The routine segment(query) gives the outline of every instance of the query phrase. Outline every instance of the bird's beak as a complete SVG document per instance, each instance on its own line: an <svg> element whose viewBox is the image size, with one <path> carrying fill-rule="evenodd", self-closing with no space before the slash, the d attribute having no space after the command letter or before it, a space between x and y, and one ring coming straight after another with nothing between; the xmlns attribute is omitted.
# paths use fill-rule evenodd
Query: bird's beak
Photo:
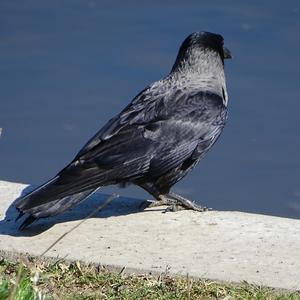
<svg viewBox="0 0 300 300"><path fill-rule="evenodd" d="M228 48L224 47L223 46L224 59L228 59L232 58L231 52L230 52Z"/></svg>

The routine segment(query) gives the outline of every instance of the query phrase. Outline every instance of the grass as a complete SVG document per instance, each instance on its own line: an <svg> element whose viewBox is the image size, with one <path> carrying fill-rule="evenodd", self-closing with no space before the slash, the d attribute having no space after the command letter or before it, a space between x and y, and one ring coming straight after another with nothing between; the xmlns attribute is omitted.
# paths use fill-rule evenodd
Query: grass
<svg viewBox="0 0 300 300"><path fill-rule="evenodd" d="M196 280L191 278L175 277L171 277L167 272L159 276L149 275L130 275L122 273L111 272L102 267L97 267L93 265L83 265L78 262L72 263L67 263L63 261L51 262L47 262L31 258L26 257L20 258L19 262L14 262L4 258L0 262L0 299L16 299L20 300L35 299L124 299L132 300L137 299L165 299L167 300L176 299L266 299L270 300L277 299L300 299L300 292L281 292L268 288L252 285L245 283L238 285L217 283L212 281L202 280Z"/></svg>

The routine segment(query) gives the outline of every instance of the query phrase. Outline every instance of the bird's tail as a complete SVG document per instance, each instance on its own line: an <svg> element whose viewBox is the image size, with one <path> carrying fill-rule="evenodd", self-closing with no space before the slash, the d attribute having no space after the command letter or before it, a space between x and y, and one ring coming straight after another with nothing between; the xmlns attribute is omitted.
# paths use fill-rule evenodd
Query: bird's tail
<svg viewBox="0 0 300 300"><path fill-rule="evenodd" d="M46 183L25 196L20 198L16 201L15 205L19 212L20 213L17 219L21 217L25 214L29 215L21 225L19 229L22 230L24 229L36 220L40 218L44 218L57 215L71 208L79 203L85 199L90 195L95 192L98 188L93 188L72 194L66 195L61 194L61 197L59 191L62 187L59 184L59 175Z"/></svg>

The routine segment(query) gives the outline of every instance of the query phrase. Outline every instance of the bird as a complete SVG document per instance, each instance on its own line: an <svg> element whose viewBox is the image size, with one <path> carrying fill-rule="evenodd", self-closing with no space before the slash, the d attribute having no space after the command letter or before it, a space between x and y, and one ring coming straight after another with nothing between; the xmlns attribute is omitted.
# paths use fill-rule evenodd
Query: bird
<svg viewBox="0 0 300 300"><path fill-rule="evenodd" d="M142 188L154 197L153 205L179 205L187 209L202 211L206 208L171 191L172 187L192 170L219 138L227 119L228 98L224 68L224 60L232 57L231 53L224 45L224 38L219 34L202 31L190 34L183 42L180 47L174 64L169 74L144 88L121 112L111 119L88 141L71 162L50 180L28 194L16 200L15 206L19 212L19 217L27 216L18 229L23 230L37 220L57 215L67 211L87 198L99 188L109 185L121 185L133 184Z"/></svg>

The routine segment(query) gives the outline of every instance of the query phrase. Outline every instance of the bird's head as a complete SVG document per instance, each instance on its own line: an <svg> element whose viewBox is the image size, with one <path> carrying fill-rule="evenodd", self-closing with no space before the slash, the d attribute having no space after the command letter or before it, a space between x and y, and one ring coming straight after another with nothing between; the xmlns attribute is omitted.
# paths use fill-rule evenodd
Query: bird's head
<svg viewBox="0 0 300 300"><path fill-rule="evenodd" d="M224 45L224 40L222 36L218 34L207 32L201 31L203 32L196 32L189 35L183 42L181 46L175 63L173 69L181 66L186 63L191 66L194 64L198 64L200 59L203 62L212 58L216 59L219 57L220 61L224 64L224 59L228 59L232 57L230 52Z"/></svg>
<svg viewBox="0 0 300 300"><path fill-rule="evenodd" d="M222 59L227 59L232 57L230 51L225 47L224 46L224 40L222 36L218 34L207 32L201 31L203 32L196 32L191 34L185 39L180 48L180 51L184 52L193 49L198 49L203 50L214 51L218 53Z"/></svg>

